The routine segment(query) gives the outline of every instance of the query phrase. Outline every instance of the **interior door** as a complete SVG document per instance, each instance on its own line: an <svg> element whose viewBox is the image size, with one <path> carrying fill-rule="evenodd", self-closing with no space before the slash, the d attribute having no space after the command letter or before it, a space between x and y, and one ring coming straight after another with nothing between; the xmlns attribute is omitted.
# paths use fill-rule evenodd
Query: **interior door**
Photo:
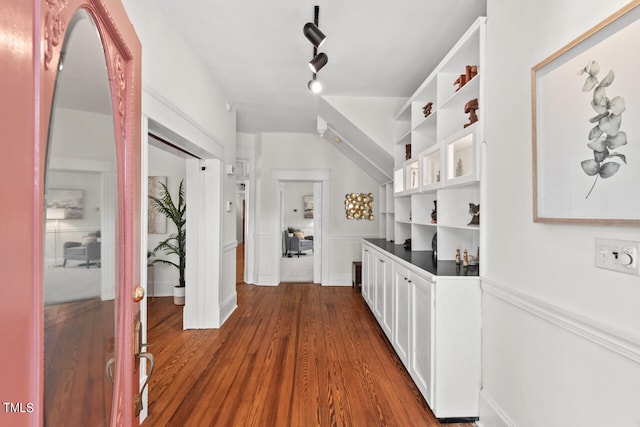
<svg viewBox="0 0 640 427"><path fill-rule="evenodd" d="M55 404L45 398L48 381L46 373L56 356L63 361L59 372L73 370L78 384L96 384L93 379L111 378L114 385L101 381L99 386L109 398L96 406L78 402L73 410L82 413L104 413L92 425L137 425L135 402L139 391L139 358L134 348L134 322L140 309L133 295L140 278L140 69L141 49L140 44L119 0L3 0L5 12L0 17L0 61L3 71L0 90L5 95L0 103L0 139L10 155L0 157L0 183L3 195L13 195L11 212L0 221L4 247L0 275L0 290L13 292L13 298L0 298L0 311L3 315L0 337L4 349L0 352L0 395L7 404L0 408L0 425L53 425L45 420L46 409ZM97 206L102 216L111 218L91 225L101 234L92 236L105 248L103 257L85 259L89 271L100 270L101 282L95 302L99 305L111 305L111 311L102 314L112 321L111 331L99 331L99 343L82 340L70 345L58 340L45 342L45 324L62 323L63 318L45 312L44 271L66 261L62 234L68 218L45 203L50 127L56 117L69 119L69 113L54 111L54 94L60 69L64 69L67 34L74 28L79 8L92 21L108 81L106 92L111 105L111 148L114 154L112 172L101 170L97 186L104 199ZM75 379L49 396L61 402L82 394L75 386ZM69 168L69 154L62 154L55 160L58 170ZM46 232L53 232L55 240L52 245L55 255L48 256ZM101 359L96 367L81 367L83 357ZM62 138L73 137L87 121L75 120L77 127ZM102 161L93 158L80 167L89 169ZM85 346L87 357L75 352L64 352ZM54 350L60 344L52 359L46 356L47 346ZM100 129L92 135L97 139L110 132ZM110 276L111 288L104 286L104 275ZM73 425L74 421L68 417L62 425ZM87 214L96 206L83 206ZM75 157L88 146L79 146ZM111 359L113 363L102 366L102 361ZM84 262L71 257L67 262ZM76 96L88 98L81 90Z"/></svg>

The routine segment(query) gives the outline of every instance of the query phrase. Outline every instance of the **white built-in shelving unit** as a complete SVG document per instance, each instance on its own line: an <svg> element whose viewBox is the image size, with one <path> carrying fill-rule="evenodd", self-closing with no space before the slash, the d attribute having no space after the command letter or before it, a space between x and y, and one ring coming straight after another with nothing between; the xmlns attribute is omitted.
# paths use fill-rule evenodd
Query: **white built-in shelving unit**
<svg viewBox="0 0 640 427"><path fill-rule="evenodd" d="M470 224L469 203L479 204L481 195L480 177L481 161L481 146L484 139L484 35L486 18L478 18L448 54L395 115L394 177L393 186L395 213L393 231L387 226L385 233L388 241L391 234L398 244L410 238L413 250L431 250L433 237L437 233L437 255L440 260L453 260L457 249L467 249L472 256L480 246L480 226ZM478 74L460 88L454 83L469 65L478 67ZM478 99L478 121L465 127L470 121L464 106L473 99ZM425 118L422 108L429 102L433 103L431 113ZM437 224L432 223L431 215L434 205L437 200ZM406 159L406 144L411 144L411 157Z"/></svg>
<svg viewBox="0 0 640 427"><path fill-rule="evenodd" d="M379 186L379 196L378 203L380 215L379 222L380 226L379 231L379 236L386 239L388 241L394 241L395 213L394 190L394 181L390 181Z"/></svg>

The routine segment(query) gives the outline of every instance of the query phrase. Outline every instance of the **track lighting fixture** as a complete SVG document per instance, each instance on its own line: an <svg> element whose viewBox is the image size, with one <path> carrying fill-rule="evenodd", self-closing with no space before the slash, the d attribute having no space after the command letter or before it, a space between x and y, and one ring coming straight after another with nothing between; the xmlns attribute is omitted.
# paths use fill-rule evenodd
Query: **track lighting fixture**
<svg viewBox="0 0 640 427"><path fill-rule="evenodd" d="M326 39L326 35L318 28L319 10L319 6L314 6L314 23L309 22L305 24L303 29L303 33L308 40L313 44L313 59L308 64L313 74L312 80L309 81L307 85L310 91L316 94L322 92L322 84L317 80L316 75L328 62L328 57L324 52L318 53L318 49Z"/></svg>
<svg viewBox="0 0 640 427"><path fill-rule="evenodd" d="M308 64L310 68L313 73L317 73L326 65L328 61L328 57L325 53L321 52L322 53L317 54Z"/></svg>
<svg viewBox="0 0 640 427"><path fill-rule="evenodd" d="M315 24L310 22L306 23L303 29L303 32L306 38L317 48L318 48L323 44L326 39L326 35L317 27L317 23ZM315 7L318 8L318 6Z"/></svg>

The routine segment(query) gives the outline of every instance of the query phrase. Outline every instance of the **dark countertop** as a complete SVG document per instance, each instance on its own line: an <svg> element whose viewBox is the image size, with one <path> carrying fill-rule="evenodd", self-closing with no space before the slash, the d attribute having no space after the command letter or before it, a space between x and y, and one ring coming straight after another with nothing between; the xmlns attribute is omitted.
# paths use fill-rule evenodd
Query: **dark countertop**
<svg viewBox="0 0 640 427"><path fill-rule="evenodd" d="M451 260L435 260L433 256L433 251L413 251L405 249L402 244L396 244L385 239L376 239L366 238L365 241L417 267L437 276L479 276L479 266L470 266L466 268L461 265L456 265L455 261Z"/></svg>

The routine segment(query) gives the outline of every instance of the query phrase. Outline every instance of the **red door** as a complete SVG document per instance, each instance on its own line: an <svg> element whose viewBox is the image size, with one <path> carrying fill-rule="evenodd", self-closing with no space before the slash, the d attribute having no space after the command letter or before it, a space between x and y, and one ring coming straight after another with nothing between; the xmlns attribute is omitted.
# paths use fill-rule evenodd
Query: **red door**
<svg viewBox="0 0 640 427"><path fill-rule="evenodd" d="M139 361L134 355L134 320L140 310L134 299L134 289L140 279L140 188L141 46L119 0L3 0L0 28L0 139L4 153L0 158L0 191L5 207L0 222L1 245L0 260L0 425L23 426L43 425L44 403L44 307L43 284L44 255L43 236L45 219L44 186L50 119L59 60L69 23L79 7L85 9L95 21L103 45L113 108L117 178L117 224L115 230L115 305L114 377L111 425L126 426L139 424L133 407L139 386Z"/></svg>

